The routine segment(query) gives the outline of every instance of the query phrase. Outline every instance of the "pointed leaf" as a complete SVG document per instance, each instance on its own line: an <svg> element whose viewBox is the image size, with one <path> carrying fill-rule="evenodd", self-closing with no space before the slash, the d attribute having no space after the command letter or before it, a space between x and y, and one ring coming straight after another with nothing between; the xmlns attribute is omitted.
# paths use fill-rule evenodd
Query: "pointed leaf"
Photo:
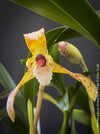
<svg viewBox="0 0 100 134"><path fill-rule="evenodd" d="M28 99L27 106L28 114L29 126L30 129L29 130L30 134L32 134L33 128L33 109L31 101Z"/></svg>
<svg viewBox="0 0 100 134"><path fill-rule="evenodd" d="M46 34L47 44L48 49L50 49L50 47L54 46L52 45L60 41L69 40L69 39L81 37L83 35L81 35L77 32L66 26L61 26L63 27L59 27L50 31L49 30Z"/></svg>
<svg viewBox="0 0 100 134"><path fill-rule="evenodd" d="M54 105L58 106L57 102L53 97L46 93L43 93L43 99L47 100L54 104Z"/></svg>
<svg viewBox="0 0 100 134"><path fill-rule="evenodd" d="M8 93L10 93L16 86L13 80L10 75L6 69L3 65L4 64L0 63L0 82ZM24 101L24 99L21 93L19 92L18 92L15 99L15 103L16 105L22 113L27 120L27 115L26 112L27 114L26 110L27 112L26 107Z"/></svg>
<svg viewBox="0 0 100 134"><path fill-rule="evenodd" d="M12 129L14 130L19 134L28 134L28 129L24 123L23 122L18 113L16 111L16 118L15 123L12 122L8 116L7 111L6 113L6 109L2 109L1 111L0 109L0 122L8 126Z"/></svg>
<svg viewBox="0 0 100 134"><path fill-rule="evenodd" d="M69 107L68 92L67 91L66 92L63 96L59 96L57 99L57 101L59 108L63 111L67 111Z"/></svg>
<svg viewBox="0 0 100 134"><path fill-rule="evenodd" d="M90 125L91 124L91 120L90 115L85 112L81 110L74 109L72 115L73 113L73 117L75 121L76 120L81 123L83 124Z"/></svg>
<svg viewBox="0 0 100 134"><path fill-rule="evenodd" d="M54 72L53 77L52 81L51 81L54 86L57 87L57 88L59 92L59 93L64 94L65 92L65 88L62 76L62 74L59 74L55 73ZM52 56L54 61L58 63L60 63L59 53L58 48L58 44L55 44L53 47L52 51L51 52L51 56Z"/></svg>
<svg viewBox="0 0 100 134"><path fill-rule="evenodd" d="M31 10L36 12L42 15L60 23L68 26L84 36L93 42L99 47L100 47L100 37L99 39L100 31L100 19L97 15L96 13L86 0L75 0L77 1L69 0L42 0L44 1L38 0L30 0L32 1L24 0L10 0L12 1Z"/></svg>
<svg viewBox="0 0 100 134"><path fill-rule="evenodd" d="M79 87L77 97L75 102L76 102L77 105L86 112L90 113L89 107L88 98L87 94L81 89ZM71 98L75 95L76 91L76 87L75 89L76 86L70 86L67 88L68 92L68 93ZM81 100L81 101L80 102L80 100Z"/></svg>

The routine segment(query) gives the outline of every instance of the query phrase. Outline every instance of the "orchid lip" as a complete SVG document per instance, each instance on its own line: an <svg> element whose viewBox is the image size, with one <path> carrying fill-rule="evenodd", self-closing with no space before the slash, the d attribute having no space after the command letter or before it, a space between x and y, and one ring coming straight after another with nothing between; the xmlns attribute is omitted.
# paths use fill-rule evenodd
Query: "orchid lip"
<svg viewBox="0 0 100 134"><path fill-rule="evenodd" d="M41 67L44 67L46 64L46 60L44 55L40 54L38 56L37 54L36 60L37 64Z"/></svg>

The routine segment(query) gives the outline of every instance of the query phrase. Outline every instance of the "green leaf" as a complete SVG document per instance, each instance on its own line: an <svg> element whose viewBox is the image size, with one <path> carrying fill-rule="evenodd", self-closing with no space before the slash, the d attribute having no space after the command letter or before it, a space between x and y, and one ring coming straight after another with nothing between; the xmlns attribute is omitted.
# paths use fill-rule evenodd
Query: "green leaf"
<svg viewBox="0 0 100 134"><path fill-rule="evenodd" d="M64 94L66 90L64 84L62 76L62 74L54 73L53 74L53 78L51 82L54 86L58 89L59 93ZM60 64L60 61L58 48L58 44L56 43L53 47L50 54L53 58L53 60L59 64Z"/></svg>
<svg viewBox="0 0 100 134"><path fill-rule="evenodd" d="M81 110L74 109L72 113L73 119L76 120L81 123L86 125L90 125L91 124L91 120L90 115L85 112Z"/></svg>
<svg viewBox="0 0 100 134"><path fill-rule="evenodd" d="M57 102L53 97L46 93L43 93L43 99L47 100L54 104L54 105L58 106Z"/></svg>
<svg viewBox="0 0 100 134"><path fill-rule="evenodd" d="M30 130L29 128L29 130L30 134L34 133L32 132L33 130L33 109L31 101L28 99L27 105L28 113L29 125Z"/></svg>
<svg viewBox="0 0 100 134"><path fill-rule="evenodd" d="M6 113L6 109L2 109L1 111L0 109L0 122L8 126L19 134L28 134L28 129L24 123L23 122L18 113L16 112L15 122L13 123L8 116L7 111Z"/></svg>
<svg viewBox="0 0 100 134"><path fill-rule="evenodd" d="M81 110L74 109L72 113L72 119L71 130L71 134L76 134L75 125L75 120L83 124L88 125L90 126L91 122L90 115L85 112Z"/></svg>
<svg viewBox="0 0 100 134"><path fill-rule="evenodd" d="M67 26L81 34L85 37L92 41L93 42L99 47L100 47L100 37L99 39L100 31L100 19L97 15L96 13L86 0L74 0L76 1L70 0L41 0L29 0L10 0L12 1L31 10L51 19Z"/></svg>
<svg viewBox="0 0 100 134"><path fill-rule="evenodd" d="M8 92L12 91L12 88L13 90L16 86L16 85L9 74L5 67L4 67L2 63L0 63L0 83L2 84L6 91L7 89Z"/></svg>
<svg viewBox="0 0 100 134"><path fill-rule="evenodd" d="M71 127L71 134L76 134L75 123L73 114L72 116Z"/></svg>
<svg viewBox="0 0 100 134"><path fill-rule="evenodd" d="M59 107L62 111L67 111L69 107L68 92L66 90L66 93L62 96L60 96L56 99Z"/></svg>
<svg viewBox="0 0 100 134"><path fill-rule="evenodd" d="M0 94L0 99L4 99L4 98L8 97L8 92L6 91L2 91Z"/></svg>
<svg viewBox="0 0 100 134"><path fill-rule="evenodd" d="M6 69L3 65L4 64L0 63L0 82L8 93L10 93L16 86L13 80L10 75ZM22 113L27 120L27 112L26 107L24 101L24 99L21 93L19 92L18 92L15 99L15 103L16 105Z"/></svg>
<svg viewBox="0 0 100 134"><path fill-rule="evenodd" d="M97 78L100 78L100 77L99 73L100 75L100 71L90 71L82 73L86 76L88 76L93 73L99 77ZM97 74L98 74L99 75L97 75Z"/></svg>
<svg viewBox="0 0 100 134"><path fill-rule="evenodd" d="M81 35L77 32L66 26L61 26L63 27L59 27L55 29L51 30L46 33L47 45L48 49L50 49L50 47L51 47L56 43L60 41L68 40L74 38L80 37L83 35Z"/></svg>
<svg viewBox="0 0 100 134"><path fill-rule="evenodd" d="M99 17L100 15L100 10L97 10L96 12L98 15Z"/></svg>
<svg viewBox="0 0 100 134"><path fill-rule="evenodd" d="M21 59L20 61L22 65L26 65L26 63L27 59Z"/></svg>
<svg viewBox="0 0 100 134"><path fill-rule="evenodd" d="M94 43L99 47L100 47L100 37L99 39L100 31L100 19L97 15L96 13L86 0L81 0L83 1L79 0L74 1L72 0L50 0L56 7L60 9L60 11L64 13L67 18L68 19L63 19L62 24L64 24L68 26L76 31L80 33L85 37L92 41Z"/></svg>
<svg viewBox="0 0 100 134"><path fill-rule="evenodd" d="M66 94L62 96L57 97L56 101L53 97L46 93L43 93L43 99L47 100L54 104L56 106L62 111L67 111L68 109L69 103L68 99L68 95L66 91Z"/></svg>
<svg viewBox="0 0 100 134"><path fill-rule="evenodd" d="M88 98L87 94L82 90L79 88L78 90L77 97L75 101L78 106L85 111L85 112L90 113L89 105ZM76 93L76 88L75 87L77 86L70 86L66 89L68 90L69 97L72 97L70 98L74 97L74 96ZM81 101L80 102L80 100L81 100Z"/></svg>

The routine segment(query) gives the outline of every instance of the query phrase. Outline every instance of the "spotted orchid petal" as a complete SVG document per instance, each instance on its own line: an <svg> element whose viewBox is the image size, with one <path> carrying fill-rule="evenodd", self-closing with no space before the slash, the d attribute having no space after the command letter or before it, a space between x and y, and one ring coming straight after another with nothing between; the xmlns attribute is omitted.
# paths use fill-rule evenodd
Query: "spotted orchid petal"
<svg viewBox="0 0 100 134"><path fill-rule="evenodd" d="M45 65L47 66L41 67L36 64L34 67L33 72L37 79L40 84L44 86L49 85L51 80L52 80L52 74L53 76L52 69L53 71L52 67Z"/></svg>
<svg viewBox="0 0 100 134"><path fill-rule="evenodd" d="M33 73L33 70L34 64L33 67L32 67L29 69L28 70L25 74L20 82L15 89L13 89L11 93L10 93L8 97L7 102L6 108L9 116L14 123L15 117L14 104L15 97L17 93L21 86L30 80L35 77Z"/></svg>
<svg viewBox="0 0 100 134"><path fill-rule="evenodd" d="M66 69L54 62L53 63L53 72L56 73L63 73L67 74L71 76L83 84L86 89L87 92L90 98L95 101L97 97L97 88L95 84L90 80L91 79L81 74L75 73L73 73Z"/></svg>
<svg viewBox="0 0 100 134"><path fill-rule="evenodd" d="M31 56L33 57L27 59L26 64L27 67L30 68L31 68L33 63L35 64L35 57Z"/></svg>
<svg viewBox="0 0 100 134"><path fill-rule="evenodd" d="M46 40L44 32L44 28L43 28L38 31L26 34L24 34L25 40L28 47L34 57L35 57L39 54L43 54L44 55L48 53L47 51Z"/></svg>

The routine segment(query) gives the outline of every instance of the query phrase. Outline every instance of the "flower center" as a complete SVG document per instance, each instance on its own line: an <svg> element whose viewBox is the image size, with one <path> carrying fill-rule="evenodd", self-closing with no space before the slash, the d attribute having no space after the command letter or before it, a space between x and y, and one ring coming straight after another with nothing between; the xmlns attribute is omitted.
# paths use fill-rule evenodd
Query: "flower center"
<svg viewBox="0 0 100 134"><path fill-rule="evenodd" d="M40 67L44 67L46 65L46 61L45 56L44 56L41 54L39 54L38 56L37 54L36 61Z"/></svg>

